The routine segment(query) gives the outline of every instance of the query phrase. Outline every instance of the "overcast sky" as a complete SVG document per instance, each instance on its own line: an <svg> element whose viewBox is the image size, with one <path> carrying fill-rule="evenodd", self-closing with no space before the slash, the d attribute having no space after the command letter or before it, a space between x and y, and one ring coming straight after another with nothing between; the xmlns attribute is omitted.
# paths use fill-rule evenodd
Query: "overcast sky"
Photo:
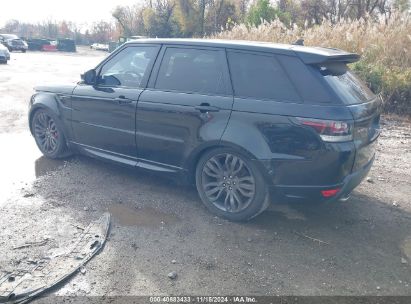
<svg viewBox="0 0 411 304"><path fill-rule="evenodd" d="M14 19L25 22L37 22L48 19L60 21L61 20L73 21L79 24L90 24L95 21L104 20L111 20L111 13L117 5L130 5L144 2L144 0L58 0L1 0L0 19L0 27L4 26L4 25L7 20Z"/></svg>

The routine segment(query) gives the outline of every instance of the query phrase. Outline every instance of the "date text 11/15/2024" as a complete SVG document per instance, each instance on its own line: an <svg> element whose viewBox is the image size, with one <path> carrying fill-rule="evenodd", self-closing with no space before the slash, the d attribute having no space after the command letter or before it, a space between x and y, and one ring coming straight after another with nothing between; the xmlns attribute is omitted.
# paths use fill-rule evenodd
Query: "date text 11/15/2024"
<svg viewBox="0 0 411 304"><path fill-rule="evenodd" d="M149 299L150 303L256 303L258 302L255 297L241 296L194 296L196 297L188 296L156 296Z"/></svg>

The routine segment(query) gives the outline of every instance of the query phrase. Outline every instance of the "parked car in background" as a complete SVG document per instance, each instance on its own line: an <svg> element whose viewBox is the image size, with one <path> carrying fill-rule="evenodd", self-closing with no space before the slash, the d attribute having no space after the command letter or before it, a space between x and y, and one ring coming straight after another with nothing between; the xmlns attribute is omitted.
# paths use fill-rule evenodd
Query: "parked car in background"
<svg viewBox="0 0 411 304"><path fill-rule="evenodd" d="M127 37L121 36L118 40L117 42L111 41L109 44L109 50L108 50L110 53L114 51L115 49L123 44L128 41L143 39L147 39L150 37L144 36L133 36Z"/></svg>
<svg viewBox="0 0 411 304"><path fill-rule="evenodd" d="M107 44L97 43L93 43L90 47L91 49L105 51L109 51L109 45Z"/></svg>
<svg viewBox="0 0 411 304"><path fill-rule="evenodd" d="M10 54L8 50L4 45L0 44L0 63L7 63L8 60L10 60Z"/></svg>
<svg viewBox="0 0 411 304"><path fill-rule="evenodd" d="M42 50L44 45L50 45L50 39L40 38L31 38L33 39L28 39L28 49L34 51L40 51Z"/></svg>
<svg viewBox="0 0 411 304"><path fill-rule="evenodd" d="M59 51L70 52L76 52L76 48L75 41L71 39L58 39L57 42L57 48Z"/></svg>
<svg viewBox="0 0 411 304"><path fill-rule="evenodd" d="M27 52L28 47L27 43L16 35L12 34L0 34L0 41L3 45L7 47L10 52L15 51Z"/></svg>
<svg viewBox="0 0 411 304"><path fill-rule="evenodd" d="M54 52L58 51L57 44L58 46L57 41L53 40L49 41L49 44L44 44L41 49L41 51L48 52Z"/></svg>
<svg viewBox="0 0 411 304"><path fill-rule="evenodd" d="M376 141L379 135L379 124L382 101L369 90L346 65L359 59L358 55L335 49L251 42L178 39L148 39L126 42L95 68L84 73L82 83L57 86L48 85L38 87L30 102L29 119L30 129L39 148L45 156L52 158L62 157L71 151L132 166L179 176L196 186L200 197L207 208L216 214L231 220L247 220L264 211L270 203L270 195L280 199L327 201L345 200L351 192L367 175L374 160Z"/></svg>
<svg viewBox="0 0 411 304"><path fill-rule="evenodd" d="M76 48L75 41L71 39L59 39L55 40L42 38L33 38L28 40L28 46L29 50L46 51L57 51L72 52L76 52Z"/></svg>

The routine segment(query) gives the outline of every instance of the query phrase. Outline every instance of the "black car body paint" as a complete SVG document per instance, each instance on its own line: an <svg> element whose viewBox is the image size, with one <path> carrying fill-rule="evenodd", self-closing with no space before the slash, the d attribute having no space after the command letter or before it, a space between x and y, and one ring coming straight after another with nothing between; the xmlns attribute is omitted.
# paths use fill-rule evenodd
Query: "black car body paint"
<svg viewBox="0 0 411 304"><path fill-rule="evenodd" d="M151 39L130 42L123 45L96 67L97 84L80 83L74 86L45 86L36 88L37 93L32 97L29 120L36 109L47 108L59 117L69 147L80 153L129 165L167 173L178 174L192 180L198 159L204 152L217 147L228 147L244 155L257 164L269 185L279 196L295 199L335 199L347 196L368 173L374 158L374 146L379 133L380 98L376 97L353 104L346 104L343 96L324 79L329 76L344 77L346 64L358 60L358 55L332 49L285 45L209 40L169 39ZM261 60L261 73L268 75L251 86L263 84L267 90L262 96L243 96L263 94L262 89L251 88L248 71L252 72L252 65L240 64L243 54L247 60ZM130 60L133 69L144 72L131 75L118 75L115 66L129 52L130 48L142 48ZM208 82L195 82L201 84L191 91L185 87L200 77L209 78ZM173 79L172 68L179 63L189 72L180 71L178 79ZM338 189L335 196L327 197L321 190ZM339 131L349 132L350 140L340 140ZM189 57L199 68L195 74L187 62ZM324 134L329 122L331 122L333 136ZM267 80L271 70L278 74L272 82ZM270 62L270 69L264 70L265 62ZM334 65L343 65L337 70L333 70ZM354 99L357 92L348 92ZM324 125L316 125L317 121L323 121ZM271 83L275 89L267 89ZM217 63L213 70L208 68ZM365 90L361 85L358 90Z"/></svg>

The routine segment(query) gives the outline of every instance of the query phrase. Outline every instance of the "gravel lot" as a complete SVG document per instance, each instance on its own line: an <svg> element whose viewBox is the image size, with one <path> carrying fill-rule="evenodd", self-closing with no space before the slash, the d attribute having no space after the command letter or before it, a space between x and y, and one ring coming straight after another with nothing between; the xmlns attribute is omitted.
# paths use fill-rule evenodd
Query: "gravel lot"
<svg viewBox="0 0 411 304"><path fill-rule="evenodd" d="M266 212L249 223L233 223L214 217L202 205L194 189L180 186L171 180L79 156L60 161L54 161L43 158L29 133L26 118L28 100L36 84L79 81L79 74L96 65L107 53L80 49L77 54L27 52L10 54L12 58L8 65L0 65L0 249L0 272L7 272L29 259L34 260L52 250L63 248L82 231L75 226L83 227L107 210L113 215L111 233L105 248L87 264L86 273L77 275L53 291L55 295L63 296L76 295L110 296L123 295L341 295L411 295L411 123L392 117L384 117L376 161L368 181L364 181L347 202L325 205L275 203ZM12 248L28 242L37 242L47 239L43 243L19 249ZM172 281L167 275L174 270L178 277Z"/></svg>

